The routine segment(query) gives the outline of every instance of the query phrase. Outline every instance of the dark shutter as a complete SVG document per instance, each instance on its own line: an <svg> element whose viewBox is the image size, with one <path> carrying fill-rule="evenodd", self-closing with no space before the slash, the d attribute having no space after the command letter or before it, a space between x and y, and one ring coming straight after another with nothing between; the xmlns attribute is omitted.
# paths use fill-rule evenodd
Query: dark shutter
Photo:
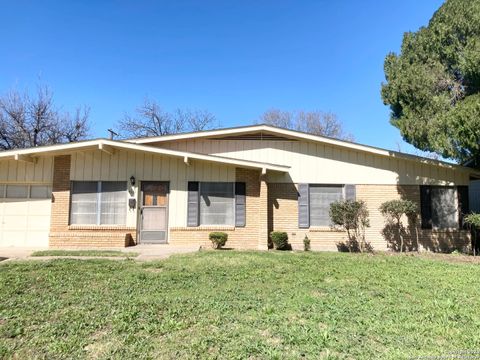
<svg viewBox="0 0 480 360"><path fill-rule="evenodd" d="M235 227L245 227L246 223L246 184L243 182L236 182L235 185Z"/></svg>
<svg viewBox="0 0 480 360"><path fill-rule="evenodd" d="M187 221L187 226L191 227L195 227L199 225L199 182L188 182L188 198Z"/></svg>
<svg viewBox="0 0 480 360"><path fill-rule="evenodd" d="M298 185L298 224L299 228L309 228L310 224L309 213L309 184L302 183Z"/></svg>
<svg viewBox="0 0 480 360"><path fill-rule="evenodd" d="M431 190L431 186L425 185L420 185L420 192L421 214L421 225L422 229L432 229L432 207Z"/></svg>
<svg viewBox="0 0 480 360"><path fill-rule="evenodd" d="M356 199L356 186L353 184L346 184L345 187L345 199L348 200L355 201Z"/></svg>
<svg viewBox="0 0 480 360"><path fill-rule="evenodd" d="M459 221L459 229L466 228L466 227L464 223L464 216L468 214L470 212L469 205L469 190L468 186L457 186L458 207Z"/></svg>

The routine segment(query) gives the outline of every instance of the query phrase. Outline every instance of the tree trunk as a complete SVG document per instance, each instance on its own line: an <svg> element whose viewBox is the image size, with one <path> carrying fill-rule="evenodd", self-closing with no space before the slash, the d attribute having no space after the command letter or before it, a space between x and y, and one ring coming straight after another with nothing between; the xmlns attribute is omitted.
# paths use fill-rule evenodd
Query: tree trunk
<svg viewBox="0 0 480 360"><path fill-rule="evenodd" d="M400 253L404 252L403 251L404 243L403 235L402 237L401 230L401 225L399 220L398 225L398 233L400 241Z"/></svg>
<svg viewBox="0 0 480 360"><path fill-rule="evenodd" d="M414 225L415 227L416 242L417 254L419 251L419 241L418 228L416 224Z"/></svg>

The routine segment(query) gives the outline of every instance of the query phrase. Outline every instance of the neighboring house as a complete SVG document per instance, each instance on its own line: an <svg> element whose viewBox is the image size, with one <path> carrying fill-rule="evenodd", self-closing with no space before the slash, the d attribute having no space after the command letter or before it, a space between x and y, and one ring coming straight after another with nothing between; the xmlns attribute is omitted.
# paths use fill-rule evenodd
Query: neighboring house
<svg viewBox="0 0 480 360"><path fill-rule="evenodd" d="M66 144L0 152L0 246L39 246L66 247L80 246L121 247L139 243L160 243L209 245L208 234L212 231L223 231L229 233L228 246L236 248L267 249L269 231L286 231L293 248L302 248L305 235L309 236L313 250L336 250L339 242L345 241L346 233L330 227L329 206L332 201L345 198L364 200L369 208L371 227L367 229L366 239L376 251L388 249L395 241L378 209L383 201L401 198L415 200L422 212L416 229L407 229L411 235L415 233L422 248L437 251L445 251L456 248L465 249L470 248L470 233L461 226L462 214L468 212L468 186L471 179L480 178L480 174L472 169L443 162L357 144L264 125L243 127L120 141L102 139Z"/></svg>

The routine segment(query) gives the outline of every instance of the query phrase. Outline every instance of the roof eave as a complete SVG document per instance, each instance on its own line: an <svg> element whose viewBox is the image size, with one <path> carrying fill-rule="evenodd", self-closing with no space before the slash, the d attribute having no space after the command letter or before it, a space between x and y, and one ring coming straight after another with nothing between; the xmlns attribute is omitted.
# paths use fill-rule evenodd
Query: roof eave
<svg viewBox="0 0 480 360"><path fill-rule="evenodd" d="M6 152L0 152L0 159L19 159L19 156L40 156L43 154L68 154L79 151L95 150L96 149L105 151L105 147L109 147L134 151L141 151L156 154L196 160L213 162L228 165L233 165L241 167L262 170L267 170L283 172L288 172L290 167L288 166L251 161L218 156L179 151L138 144L135 144L119 141L103 139L96 139L82 142L47 146L32 148L4 151Z"/></svg>

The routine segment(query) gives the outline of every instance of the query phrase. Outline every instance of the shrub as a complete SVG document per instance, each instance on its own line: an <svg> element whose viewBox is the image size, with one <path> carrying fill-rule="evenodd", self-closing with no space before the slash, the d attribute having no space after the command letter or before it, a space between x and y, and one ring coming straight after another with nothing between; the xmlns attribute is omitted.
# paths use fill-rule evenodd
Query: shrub
<svg viewBox="0 0 480 360"><path fill-rule="evenodd" d="M480 214L478 213L473 213L466 215L464 218L464 222L469 225L473 228L473 255L476 256L477 254L477 240L478 232L477 232L480 228Z"/></svg>
<svg viewBox="0 0 480 360"><path fill-rule="evenodd" d="M306 234L303 241L304 245L304 251L310 251L311 248L310 244L310 240Z"/></svg>
<svg viewBox="0 0 480 360"><path fill-rule="evenodd" d="M348 243L344 245L350 252L357 251L362 252L371 248L365 241L365 229L370 226L369 219L369 214L366 205L363 201L342 200L331 203L329 214L333 224L341 227L347 231Z"/></svg>
<svg viewBox="0 0 480 360"><path fill-rule="evenodd" d="M473 213L466 215L464 218L464 222L468 224L477 227L475 228L480 228L480 214L478 213Z"/></svg>
<svg viewBox="0 0 480 360"><path fill-rule="evenodd" d="M209 239L211 240L212 244L215 249L219 249L225 245L228 239L228 234L224 232L211 232L209 235Z"/></svg>
<svg viewBox="0 0 480 360"><path fill-rule="evenodd" d="M396 226L398 231L398 235L400 242L400 252L402 252L404 248L404 238L402 234L402 230L404 229L401 219L403 215L407 216L410 220L415 220L417 215L417 205L413 202L409 200L403 200L399 199L397 200L393 200L387 201L382 204L379 209L382 214L386 217L388 221L393 222ZM418 243L417 248L418 250Z"/></svg>
<svg viewBox="0 0 480 360"><path fill-rule="evenodd" d="M271 238L274 245L275 249L280 250L286 250L289 248L288 239L288 234L285 232L277 232L273 231L275 232L271 232Z"/></svg>

